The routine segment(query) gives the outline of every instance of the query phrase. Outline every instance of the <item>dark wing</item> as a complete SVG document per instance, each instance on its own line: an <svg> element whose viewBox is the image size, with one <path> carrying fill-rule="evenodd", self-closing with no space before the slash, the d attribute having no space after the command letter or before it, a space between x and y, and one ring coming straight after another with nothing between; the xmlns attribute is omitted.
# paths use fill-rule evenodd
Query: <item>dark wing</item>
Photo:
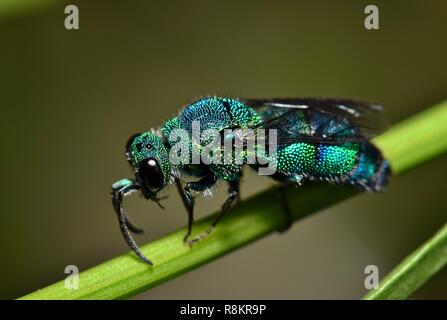
<svg viewBox="0 0 447 320"><path fill-rule="evenodd" d="M241 102L255 109L261 116L263 120L259 128L270 129L277 129L277 145L286 145L297 142L303 142L337 144L348 142L359 142L367 140L385 131L389 125L381 115L382 106L353 100L332 98L286 98L284 99L240 99Z"/></svg>

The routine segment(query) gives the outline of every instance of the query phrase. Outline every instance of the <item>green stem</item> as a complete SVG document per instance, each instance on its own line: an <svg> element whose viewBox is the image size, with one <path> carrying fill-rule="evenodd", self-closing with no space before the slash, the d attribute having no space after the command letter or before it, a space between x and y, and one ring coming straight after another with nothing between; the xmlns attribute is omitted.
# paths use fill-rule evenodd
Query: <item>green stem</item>
<svg viewBox="0 0 447 320"><path fill-rule="evenodd" d="M222 221L210 237L190 248L184 245L182 239L187 230L183 228L141 247L143 253L151 258L156 265L149 267L136 258L133 253L127 253L105 262L79 274L79 290L65 289L64 280L25 296L21 299L112 299L129 297L158 285L204 264L281 228L287 221L282 209L279 192L272 189L263 192L243 202L232 210ZM398 124L374 141L384 153L391 163L395 176L447 151L447 101ZM345 199L357 193L347 188L339 188L323 184L310 184L301 188L287 190L286 195L295 221ZM194 228L197 233L204 231L212 220L214 215L197 222ZM418 284L422 284L431 274L420 273ZM439 268L446 262L433 258L439 262ZM409 295L416 287L407 289Z"/></svg>
<svg viewBox="0 0 447 320"><path fill-rule="evenodd" d="M438 271L447 264L447 224L445 224L435 235L409 256L396 267L393 271L388 274L380 284L378 289L370 291L364 298L368 300L389 299L406 299L429 279Z"/></svg>

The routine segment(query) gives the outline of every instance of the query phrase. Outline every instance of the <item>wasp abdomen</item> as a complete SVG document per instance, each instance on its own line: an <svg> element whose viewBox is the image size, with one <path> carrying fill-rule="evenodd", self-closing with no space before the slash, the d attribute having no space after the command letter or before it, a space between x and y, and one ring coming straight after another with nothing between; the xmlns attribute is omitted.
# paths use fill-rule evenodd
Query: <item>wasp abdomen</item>
<svg viewBox="0 0 447 320"><path fill-rule="evenodd" d="M312 180L323 180L335 183L348 184L365 191L382 191L386 185L390 171L388 162L384 160L379 150L367 141L362 143L347 143L338 145L303 143L295 143L278 150L278 171L280 175L289 176L301 175Z"/></svg>
<svg viewBox="0 0 447 320"><path fill-rule="evenodd" d="M365 142L361 144L356 165L349 177L349 182L355 187L361 190L378 192L380 191L384 191L391 173L391 169L388 161L384 159L380 151L375 146L368 142Z"/></svg>

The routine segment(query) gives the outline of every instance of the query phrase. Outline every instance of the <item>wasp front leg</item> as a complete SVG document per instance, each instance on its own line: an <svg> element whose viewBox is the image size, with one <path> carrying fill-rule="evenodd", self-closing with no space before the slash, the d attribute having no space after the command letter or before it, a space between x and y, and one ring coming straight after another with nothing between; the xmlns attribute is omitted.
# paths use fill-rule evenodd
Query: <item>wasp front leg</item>
<svg viewBox="0 0 447 320"><path fill-rule="evenodd" d="M112 184L112 202L116 212L118 213L117 206L121 200L122 202L122 197L130 194L139 190L139 187L136 186L134 181L129 179L122 179ZM144 232L144 230L137 227L132 223L125 212L123 210L123 214L125 218L128 229L133 233L140 234Z"/></svg>
<svg viewBox="0 0 447 320"><path fill-rule="evenodd" d="M125 240L130 249L134 251L136 255L149 265L153 264L139 249L130 232L139 233L143 232L143 230L136 228L129 220L122 206L123 198L128 195L139 190L141 188L133 180L127 179L123 179L118 181L112 185L112 190L111 194L113 206L118 217L120 229Z"/></svg>

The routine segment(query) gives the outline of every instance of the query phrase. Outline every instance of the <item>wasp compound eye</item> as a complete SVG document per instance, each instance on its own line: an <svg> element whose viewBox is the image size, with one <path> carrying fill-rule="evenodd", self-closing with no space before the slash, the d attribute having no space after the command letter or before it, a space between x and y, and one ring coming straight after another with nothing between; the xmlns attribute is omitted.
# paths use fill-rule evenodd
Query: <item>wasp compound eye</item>
<svg viewBox="0 0 447 320"><path fill-rule="evenodd" d="M163 187L164 182L164 178L162 170L160 166L156 160L152 158L142 161L139 168L139 174L145 188L149 190L157 190Z"/></svg>

